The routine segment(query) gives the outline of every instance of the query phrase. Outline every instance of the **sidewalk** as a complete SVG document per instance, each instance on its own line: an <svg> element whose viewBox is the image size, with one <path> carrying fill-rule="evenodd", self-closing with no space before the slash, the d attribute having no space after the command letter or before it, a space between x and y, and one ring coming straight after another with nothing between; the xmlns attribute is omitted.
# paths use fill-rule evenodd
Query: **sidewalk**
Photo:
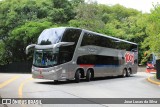
<svg viewBox="0 0 160 107"><path fill-rule="evenodd" d="M148 77L147 80L152 83L158 85L160 85L160 79L157 79L155 74L154 76Z"/></svg>

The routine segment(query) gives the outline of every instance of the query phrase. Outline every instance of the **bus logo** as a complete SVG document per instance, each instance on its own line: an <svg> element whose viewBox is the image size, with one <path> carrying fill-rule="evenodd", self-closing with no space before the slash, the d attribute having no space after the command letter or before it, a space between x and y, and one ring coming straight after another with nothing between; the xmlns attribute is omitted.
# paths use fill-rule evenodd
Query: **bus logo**
<svg viewBox="0 0 160 107"><path fill-rule="evenodd" d="M42 69L40 67L38 70L41 75L42 73Z"/></svg>
<svg viewBox="0 0 160 107"><path fill-rule="evenodd" d="M132 62L130 63L134 64L134 53L126 52L125 57L125 62L127 63Z"/></svg>

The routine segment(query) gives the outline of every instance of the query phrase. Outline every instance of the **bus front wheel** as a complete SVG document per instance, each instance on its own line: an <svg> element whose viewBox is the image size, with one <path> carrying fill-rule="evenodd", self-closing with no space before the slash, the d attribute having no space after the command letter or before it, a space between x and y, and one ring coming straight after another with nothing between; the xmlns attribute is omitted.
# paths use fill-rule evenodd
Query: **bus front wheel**
<svg viewBox="0 0 160 107"><path fill-rule="evenodd" d="M75 74L75 79L76 83L79 83L80 81L80 76L81 78L80 71L81 70L77 70Z"/></svg>

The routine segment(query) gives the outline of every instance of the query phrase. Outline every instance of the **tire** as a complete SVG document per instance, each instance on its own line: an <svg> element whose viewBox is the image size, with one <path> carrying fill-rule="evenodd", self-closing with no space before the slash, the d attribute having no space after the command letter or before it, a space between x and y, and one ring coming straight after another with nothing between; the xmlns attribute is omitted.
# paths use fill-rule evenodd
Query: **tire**
<svg viewBox="0 0 160 107"><path fill-rule="evenodd" d="M58 80L54 80L54 83L57 84L58 82Z"/></svg>
<svg viewBox="0 0 160 107"><path fill-rule="evenodd" d="M75 74L75 82L78 83L80 82L80 70L77 70Z"/></svg>
<svg viewBox="0 0 160 107"><path fill-rule="evenodd" d="M131 69L128 69L127 72L126 76L129 77L130 77L131 73Z"/></svg>
<svg viewBox="0 0 160 107"><path fill-rule="evenodd" d="M86 80L89 82L91 79L91 74L90 69L88 69L86 75Z"/></svg>
<svg viewBox="0 0 160 107"><path fill-rule="evenodd" d="M124 68L122 76L123 78L126 77L127 73L127 70L125 69Z"/></svg>

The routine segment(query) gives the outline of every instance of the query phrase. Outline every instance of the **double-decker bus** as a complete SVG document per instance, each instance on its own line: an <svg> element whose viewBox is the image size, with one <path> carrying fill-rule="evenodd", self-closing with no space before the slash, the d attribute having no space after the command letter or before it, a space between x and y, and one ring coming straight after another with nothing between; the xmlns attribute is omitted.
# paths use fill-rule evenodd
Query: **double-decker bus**
<svg viewBox="0 0 160 107"><path fill-rule="evenodd" d="M42 79L48 79L56 81L61 80L70 80L75 79L76 82L80 82L80 79L85 78L88 82L95 77L115 76L119 76L128 77L132 74L137 73L138 61L138 57L137 44L135 43L124 40L109 36L83 29L70 27L60 27L56 28L45 29L40 35L37 44L32 44L26 47L26 53L28 53L31 48L34 49L34 53L32 71L32 77Z"/></svg>

